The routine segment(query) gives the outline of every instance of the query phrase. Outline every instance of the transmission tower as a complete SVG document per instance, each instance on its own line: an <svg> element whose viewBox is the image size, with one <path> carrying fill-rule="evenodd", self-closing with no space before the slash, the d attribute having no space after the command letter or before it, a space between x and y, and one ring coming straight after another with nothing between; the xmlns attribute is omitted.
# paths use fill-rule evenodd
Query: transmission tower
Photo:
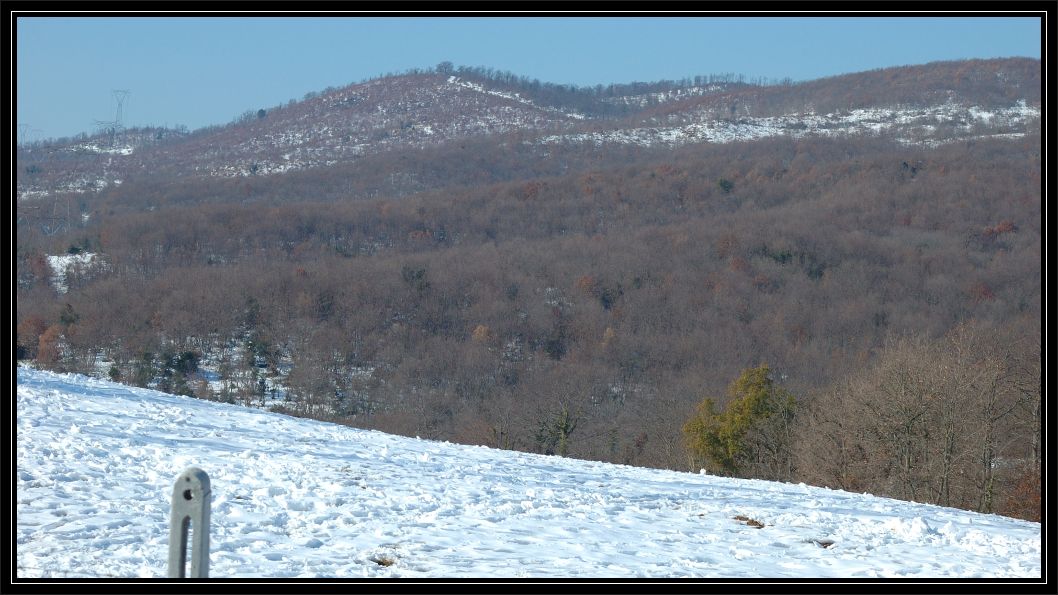
<svg viewBox="0 0 1058 595"><path fill-rule="evenodd" d="M116 109L115 122L118 128L123 128L123 105L130 92L129 90L113 90L113 92L117 105Z"/></svg>
<svg viewBox="0 0 1058 595"><path fill-rule="evenodd" d="M26 144L26 140L27 136L32 128L29 124L18 124L19 132L19 146L23 148Z"/></svg>
<svg viewBox="0 0 1058 595"><path fill-rule="evenodd" d="M110 121L97 120L93 122L97 128L97 134L102 134L110 136L111 144L116 144L118 135L124 133L123 118L123 114L124 104L130 92L129 90L112 90L116 103L116 110L114 120Z"/></svg>

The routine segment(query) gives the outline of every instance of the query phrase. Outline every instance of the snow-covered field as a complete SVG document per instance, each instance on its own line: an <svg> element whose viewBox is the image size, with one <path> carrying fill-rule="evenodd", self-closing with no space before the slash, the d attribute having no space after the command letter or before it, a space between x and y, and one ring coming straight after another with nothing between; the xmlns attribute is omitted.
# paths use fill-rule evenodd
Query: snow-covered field
<svg viewBox="0 0 1058 595"><path fill-rule="evenodd" d="M807 486L638 468L405 438L123 386L82 376L55 374L19 367L17 373L17 539L15 560L18 577L166 577L170 496L175 478L189 465L204 468L212 482L211 577L490 578L645 577L780 578L1041 578L1041 525L1036 523Z"/></svg>

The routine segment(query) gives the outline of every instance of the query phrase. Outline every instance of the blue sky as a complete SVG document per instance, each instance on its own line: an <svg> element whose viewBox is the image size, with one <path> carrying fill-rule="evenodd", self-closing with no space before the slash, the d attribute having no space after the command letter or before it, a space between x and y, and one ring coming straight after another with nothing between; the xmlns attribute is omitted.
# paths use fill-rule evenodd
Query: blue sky
<svg viewBox="0 0 1058 595"><path fill-rule="evenodd" d="M429 68L442 61L469 66L483 66L549 82L584 86L735 73L754 78L805 80L884 67L944 60L1020 56L1040 58L1041 22L1037 16L1003 17L694 17L627 16L623 17L393 17L339 16L321 17L102 17L101 16L17 17L15 49L17 125L28 141L92 132L96 120L113 120L116 110L115 89L130 90L122 110L125 125L184 125L191 129L228 122L247 110L271 107L322 89L412 68Z"/></svg>

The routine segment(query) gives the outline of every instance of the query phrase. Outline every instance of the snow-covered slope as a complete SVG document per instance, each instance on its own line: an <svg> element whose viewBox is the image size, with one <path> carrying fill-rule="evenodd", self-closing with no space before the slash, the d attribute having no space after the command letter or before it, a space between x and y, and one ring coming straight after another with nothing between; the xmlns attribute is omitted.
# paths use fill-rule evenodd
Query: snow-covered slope
<svg viewBox="0 0 1058 595"><path fill-rule="evenodd" d="M85 377L17 369L17 577L165 577L170 497L173 479L188 466L201 466L212 482L211 573L212 577L710 577L733 578L834 577L1041 577L1041 527L1035 523L806 486L645 469L404 438L128 387Z"/></svg>

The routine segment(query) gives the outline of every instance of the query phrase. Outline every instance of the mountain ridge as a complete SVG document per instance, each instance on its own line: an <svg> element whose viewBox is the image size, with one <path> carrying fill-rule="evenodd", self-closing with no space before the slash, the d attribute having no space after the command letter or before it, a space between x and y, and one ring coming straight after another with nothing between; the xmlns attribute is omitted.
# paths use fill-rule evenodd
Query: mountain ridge
<svg viewBox="0 0 1058 595"><path fill-rule="evenodd" d="M989 135L1023 135L1039 117L1039 60L1003 59L937 63L882 69L798 83L760 86L729 82L671 89L651 95L660 100L617 116L590 115L540 102L524 89L472 74L416 73L384 77L308 95L303 100L268 109L250 110L228 125L207 127L190 133L160 128L140 128L21 147L18 153L17 194L20 202L66 193L97 193L142 176L244 177L329 167L384 153L419 150L472 140L492 139L496 142L526 142L543 149L557 142L628 143L642 145L732 142L778 135L887 134L906 143L946 142ZM638 95L607 97L601 88L589 97L598 105L632 99ZM873 118L878 125L862 125L860 120Z"/></svg>

